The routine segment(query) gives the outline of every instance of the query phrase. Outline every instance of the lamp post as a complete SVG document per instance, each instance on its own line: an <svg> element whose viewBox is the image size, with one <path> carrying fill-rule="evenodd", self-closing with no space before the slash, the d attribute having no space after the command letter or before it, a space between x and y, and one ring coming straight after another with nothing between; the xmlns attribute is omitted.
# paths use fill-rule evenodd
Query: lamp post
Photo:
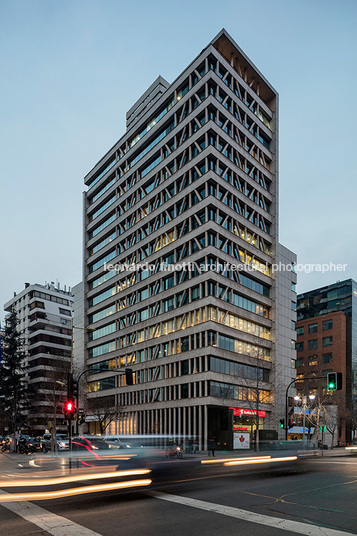
<svg viewBox="0 0 357 536"><path fill-rule="evenodd" d="M294 378L288 385L286 391L286 399L285 418L285 440L288 440L288 428L289 430L288 421L288 409L289 405L288 400L288 393L289 389L296 381Z"/></svg>
<svg viewBox="0 0 357 536"><path fill-rule="evenodd" d="M95 331L95 329L94 328L86 327L74 326L73 321L73 317L72 319L71 340L71 352L70 367L70 371L68 381L70 384L71 380L73 385L73 374L74 366L73 368L74 354L73 350L74 348L73 339L74 329L79 329L85 331ZM72 420L70 419L68 420L69 434L69 450L71 453L72 449Z"/></svg>
<svg viewBox="0 0 357 536"><path fill-rule="evenodd" d="M311 403L315 398L315 395L310 395L307 397L308 396L303 396L302 399L298 396L295 396L294 399L297 403L298 401L302 400L303 413L303 441L305 444L306 439L305 438L306 414L307 404L307 400L309 399Z"/></svg>

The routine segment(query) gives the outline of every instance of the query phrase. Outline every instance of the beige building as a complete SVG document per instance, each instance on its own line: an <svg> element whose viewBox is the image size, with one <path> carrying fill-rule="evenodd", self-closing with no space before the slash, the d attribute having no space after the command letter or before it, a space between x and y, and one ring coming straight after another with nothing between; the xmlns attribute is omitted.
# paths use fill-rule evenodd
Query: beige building
<svg viewBox="0 0 357 536"><path fill-rule="evenodd" d="M252 440L259 410L261 429L278 430L278 422L285 412L284 390L294 376L296 276L291 270L296 256L278 243L278 94L228 34L223 29L171 85L160 76L127 113L127 131L86 176L84 247L85 326L91 327L85 360L92 373L88 377L89 398L108 398L125 409L124 417L110 426L110 433L153 433L188 434L200 437L203 447L208 436L215 435L220 446L232 448L234 427L245 427ZM126 386L124 377L111 369L132 366L135 378L134 387ZM280 262L290 264L290 269L276 273L272 266Z"/></svg>

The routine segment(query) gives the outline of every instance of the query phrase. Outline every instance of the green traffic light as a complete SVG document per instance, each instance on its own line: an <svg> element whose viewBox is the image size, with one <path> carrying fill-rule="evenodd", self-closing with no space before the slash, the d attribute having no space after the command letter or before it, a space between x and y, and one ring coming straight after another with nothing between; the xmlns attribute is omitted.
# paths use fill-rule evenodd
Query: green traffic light
<svg viewBox="0 0 357 536"><path fill-rule="evenodd" d="M334 389L335 388L335 384L334 383L330 383L329 385L329 389Z"/></svg>

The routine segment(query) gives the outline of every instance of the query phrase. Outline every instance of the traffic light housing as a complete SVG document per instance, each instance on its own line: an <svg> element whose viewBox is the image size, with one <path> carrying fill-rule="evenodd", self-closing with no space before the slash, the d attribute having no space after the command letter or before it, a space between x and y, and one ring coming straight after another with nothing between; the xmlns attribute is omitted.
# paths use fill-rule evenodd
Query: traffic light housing
<svg viewBox="0 0 357 536"><path fill-rule="evenodd" d="M69 401L73 400L73 384L74 382L73 377L73 373L68 373L67 378L67 400Z"/></svg>
<svg viewBox="0 0 357 536"><path fill-rule="evenodd" d="M68 400L65 402L64 409L64 413L65 419L69 420L73 420L74 419L75 411L75 405L73 399L72 400Z"/></svg>
<svg viewBox="0 0 357 536"><path fill-rule="evenodd" d="M284 425L285 423L284 419L280 419L279 427L282 429L284 429Z"/></svg>
<svg viewBox="0 0 357 536"><path fill-rule="evenodd" d="M75 398L77 402L78 400L78 381L73 379L72 384L72 390L73 398Z"/></svg>
<svg viewBox="0 0 357 536"><path fill-rule="evenodd" d="M342 373L330 372L327 375L327 390L341 390L342 388Z"/></svg>
<svg viewBox="0 0 357 536"><path fill-rule="evenodd" d="M128 386L132 386L134 382L133 381L133 370L130 368L126 368L125 371L126 385Z"/></svg>

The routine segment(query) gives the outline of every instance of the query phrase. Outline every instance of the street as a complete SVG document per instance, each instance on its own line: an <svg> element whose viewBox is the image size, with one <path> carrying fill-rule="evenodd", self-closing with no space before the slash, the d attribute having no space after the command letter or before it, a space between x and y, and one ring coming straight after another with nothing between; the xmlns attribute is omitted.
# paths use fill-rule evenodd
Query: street
<svg viewBox="0 0 357 536"><path fill-rule="evenodd" d="M258 535L274 536L293 534L336 536L347 533L357 534L356 494L357 490L357 458L352 456L336 456L317 457L309 462L303 472L256 473L253 468L251 472L241 474L233 472L224 476L212 473L189 476L187 469L174 483L169 481L136 491L124 492L109 491L96 494L75 496L59 499L34 502L11 502L0 506L0 536L44 535L51 534L55 536L112 536L118 534L152 536L214 535L227 536L237 534L245 536ZM1 481L11 478L9 456L0 455ZM19 469L24 479L27 472L26 460ZM198 458L192 462L197 465L202 461ZM10 492L5 488L2 494Z"/></svg>

